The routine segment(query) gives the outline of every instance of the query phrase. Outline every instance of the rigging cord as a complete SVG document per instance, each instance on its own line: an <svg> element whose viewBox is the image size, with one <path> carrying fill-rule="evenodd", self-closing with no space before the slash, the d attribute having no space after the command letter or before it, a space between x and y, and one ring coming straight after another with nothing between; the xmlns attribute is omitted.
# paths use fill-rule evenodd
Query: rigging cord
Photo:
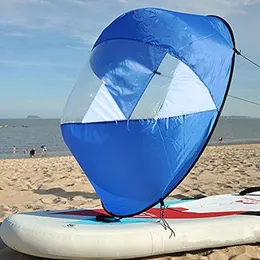
<svg viewBox="0 0 260 260"><path fill-rule="evenodd" d="M161 200L160 203L160 218L159 222L161 222L163 227L164 227L165 230L169 229L171 232L170 236L168 237L171 238L173 234L175 237L175 232L173 230L170 226L168 222L165 219L164 215L165 209L165 205L163 200Z"/></svg>
<svg viewBox="0 0 260 260"><path fill-rule="evenodd" d="M260 103L255 102L245 99L237 97L232 95L228 95L229 97L240 100L246 102L256 105L260 106Z"/></svg>
<svg viewBox="0 0 260 260"><path fill-rule="evenodd" d="M257 67L260 68L260 65L255 62L247 57L241 53L241 50L239 51L235 48L233 49L236 54L242 57Z"/></svg>
<svg viewBox="0 0 260 260"><path fill-rule="evenodd" d="M233 49L235 53L243 58L252 64L260 69L260 65L252 60L241 53L241 50L239 51L235 48ZM228 96L235 99L243 101L249 103L259 106L260 106L260 103L256 102L246 99L235 96L229 94Z"/></svg>

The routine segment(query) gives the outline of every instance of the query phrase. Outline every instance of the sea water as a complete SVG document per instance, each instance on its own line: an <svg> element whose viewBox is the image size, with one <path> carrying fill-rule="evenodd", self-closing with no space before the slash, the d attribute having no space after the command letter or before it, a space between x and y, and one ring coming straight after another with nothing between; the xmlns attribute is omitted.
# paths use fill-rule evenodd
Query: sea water
<svg viewBox="0 0 260 260"><path fill-rule="evenodd" d="M60 127L60 119L0 119L0 154L0 158L13 158L28 157L28 154L24 155L24 150L26 149L30 150L34 147L36 150L36 157L47 156L58 156L69 155L71 154L64 142L62 138ZM260 143L260 119L250 118L234 118L222 117L219 121L217 126L211 138L209 145L221 144L218 140L219 136L223 138L222 144L256 143ZM47 154L41 152L41 146L44 145L47 147ZM13 146L16 146L16 152L13 156ZM1 127L3 125L7 125L7 127Z"/></svg>

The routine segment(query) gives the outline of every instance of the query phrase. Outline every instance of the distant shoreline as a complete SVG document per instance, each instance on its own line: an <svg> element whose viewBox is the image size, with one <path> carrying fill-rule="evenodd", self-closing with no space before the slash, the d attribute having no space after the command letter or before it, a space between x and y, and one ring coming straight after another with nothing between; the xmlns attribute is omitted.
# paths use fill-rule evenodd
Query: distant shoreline
<svg viewBox="0 0 260 260"><path fill-rule="evenodd" d="M25 149L30 150L36 147L36 157L52 157L67 156L71 154L64 141L60 127L60 119L37 119L14 120L10 119L6 120L0 121L0 125L8 125L8 128L0 128L0 141L1 145L0 150L0 159L26 158L28 154L24 154ZM223 117L220 120L211 137L208 146L225 146L245 144L260 144L260 134L259 130L260 124L260 119L253 119L249 118L245 119L230 119ZM41 153L40 147L45 144L48 149L47 155ZM16 147L16 151L15 155L12 154L14 144ZM220 142L222 136L222 142Z"/></svg>
<svg viewBox="0 0 260 260"><path fill-rule="evenodd" d="M220 142L212 142L207 145L208 146L223 146L238 145L243 145L256 144L260 144L260 140L250 140L248 141L223 141L222 143Z"/></svg>
<svg viewBox="0 0 260 260"><path fill-rule="evenodd" d="M0 118L0 120L25 120L30 119L47 120L61 120L61 118L51 118L36 116L38 118L33 118L33 116L30 118L24 117L26 118L18 117L20 118L10 117ZM243 116L220 116L220 119L260 119L260 117Z"/></svg>
<svg viewBox="0 0 260 260"><path fill-rule="evenodd" d="M0 156L0 161L3 160L18 160L31 159L29 160L40 159L54 158L63 157L75 157L69 152L63 152L63 154L60 152L54 152L43 156L39 155L35 157L33 158L28 157L30 156L14 156L6 158L1 158ZM228 143L212 144L208 144L206 148L205 149L209 148L213 149L212 148L228 147L232 147L232 146L236 147L247 146L255 146L260 145L260 141L258 142L252 142L234 143ZM37 153L39 154L39 152Z"/></svg>

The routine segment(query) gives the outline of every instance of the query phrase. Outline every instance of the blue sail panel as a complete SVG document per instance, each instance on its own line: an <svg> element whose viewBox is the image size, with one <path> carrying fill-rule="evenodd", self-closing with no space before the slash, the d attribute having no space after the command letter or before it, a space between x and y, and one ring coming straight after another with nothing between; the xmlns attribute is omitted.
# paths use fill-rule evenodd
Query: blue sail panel
<svg viewBox="0 0 260 260"><path fill-rule="evenodd" d="M166 188L177 184L182 177L183 171L189 169L202 147L204 146L217 115L216 110L181 117L155 120L137 120L128 122L122 121L117 124L113 123L85 124L66 124L62 125L62 130L65 141L76 158L101 198L106 198L103 201L105 208L117 215L122 215L126 212L138 212L142 210L144 206L151 205L160 198L162 198L170 191Z"/></svg>
<svg viewBox="0 0 260 260"><path fill-rule="evenodd" d="M119 17L104 30L94 45L85 72L87 79L78 81L66 105L61 126L62 134L65 142L88 178L101 200L104 207L111 215L123 217L139 213L161 201L185 178L204 150L213 132L225 101L231 81L235 58L235 44L233 34L228 24L221 18L188 14L153 8L144 8L131 11Z"/></svg>
<svg viewBox="0 0 260 260"><path fill-rule="evenodd" d="M109 25L102 33L94 45L93 49L101 43L109 41L113 39L134 39L165 50L168 53L178 58L193 69L193 70L200 78L210 90L213 98L218 108L220 108L228 81L231 70L233 51L234 46L231 33L225 22L221 19L216 17L195 15L169 11L155 8L144 8L131 11L121 16ZM212 75L219 75L216 77Z"/></svg>

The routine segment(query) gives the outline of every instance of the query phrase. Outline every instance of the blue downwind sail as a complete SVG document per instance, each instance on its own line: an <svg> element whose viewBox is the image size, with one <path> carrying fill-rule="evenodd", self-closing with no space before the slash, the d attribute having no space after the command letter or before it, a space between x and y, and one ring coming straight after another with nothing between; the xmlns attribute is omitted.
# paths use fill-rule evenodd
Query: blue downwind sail
<svg viewBox="0 0 260 260"><path fill-rule="evenodd" d="M111 215L125 217L139 213L156 204L167 196L185 177L201 155L215 127L226 97L232 76L235 59L235 43L231 28L222 18L181 13L155 8L142 8L125 13L112 22L101 34L94 45L82 77L75 86L66 104L61 125L62 134L65 142L87 176L101 200L104 207Z"/></svg>

